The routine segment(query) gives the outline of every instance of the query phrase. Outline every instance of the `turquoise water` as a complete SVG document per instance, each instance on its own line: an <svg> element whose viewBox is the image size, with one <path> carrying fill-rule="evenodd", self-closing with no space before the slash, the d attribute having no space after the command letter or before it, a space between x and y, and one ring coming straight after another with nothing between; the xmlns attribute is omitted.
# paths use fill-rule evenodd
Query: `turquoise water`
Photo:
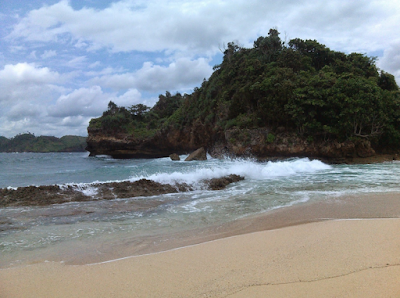
<svg viewBox="0 0 400 298"><path fill-rule="evenodd" d="M133 243L138 239L222 224L237 219L262 213L274 209L310 201L323 200L334 197L366 193L400 192L400 162L391 162L368 165L327 165L318 160L300 159L290 159L282 161L261 163L250 159L209 159L203 162L173 162L169 158L138 160L115 160L106 156L88 157L88 153L52 153L42 154L28 153L10 154L1 153L0 158L0 187L17 187L30 185L71 184L78 184L85 192L90 193L91 183L96 182L148 179L163 183L185 182L194 186L193 192L105 201L77 202L41 207L0 208L0 267L32 261L54 249L59 251L61 247L78 248L84 251L86 246L117 245L121 241ZM224 191L203 191L202 180L229 175L236 174L244 176L245 180L229 185Z"/></svg>

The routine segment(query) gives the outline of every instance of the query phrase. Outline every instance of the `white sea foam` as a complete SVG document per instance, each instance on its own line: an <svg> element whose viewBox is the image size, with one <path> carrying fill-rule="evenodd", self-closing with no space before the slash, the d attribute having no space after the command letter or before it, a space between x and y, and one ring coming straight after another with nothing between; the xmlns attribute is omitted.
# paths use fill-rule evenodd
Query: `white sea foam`
<svg viewBox="0 0 400 298"><path fill-rule="evenodd" d="M144 178L156 181L156 182L169 184L180 183L196 184L203 180L222 177L231 174L235 174L243 176L247 179L261 180L284 176L290 176L305 173L314 173L319 171L332 169L330 165L325 164L318 160L314 160L310 161L307 157L303 159L296 159L283 161L262 163L250 160L223 160L225 161L212 160L196 163L193 167L187 168L182 168L181 171L167 172L161 172L145 176L141 175L131 177L131 181L135 181Z"/></svg>
<svg viewBox="0 0 400 298"><path fill-rule="evenodd" d="M69 184L59 185L60 189L65 189L69 187L67 186L72 186L75 190L80 192L86 196L94 197L97 193L98 192L96 187L93 187L91 183L79 183L77 184Z"/></svg>

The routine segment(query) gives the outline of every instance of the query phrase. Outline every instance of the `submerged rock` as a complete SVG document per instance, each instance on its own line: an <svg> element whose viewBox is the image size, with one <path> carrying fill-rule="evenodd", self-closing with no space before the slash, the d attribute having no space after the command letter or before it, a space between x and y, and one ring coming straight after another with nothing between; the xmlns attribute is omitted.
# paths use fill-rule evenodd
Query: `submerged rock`
<svg viewBox="0 0 400 298"><path fill-rule="evenodd" d="M180 158L178 154L174 153L169 156L171 160L176 161L180 161Z"/></svg>
<svg viewBox="0 0 400 298"><path fill-rule="evenodd" d="M204 148L205 147L201 147L189 155L185 160L186 161L201 160L199 161L207 160L206 152Z"/></svg>
<svg viewBox="0 0 400 298"><path fill-rule="evenodd" d="M42 206L77 201L108 200L119 198L126 198L146 196L152 196L172 193L192 191L194 187L185 183L165 184L146 179L142 179L134 182L127 181L104 183L98 183L83 185L75 185L59 186L55 185L45 186L37 186L20 187L16 189L4 188L0 190L0 207L17 206ZM231 175L224 177L202 181L205 189L216 190L225 188L228 184L245 179L237 175Z"/></svg>

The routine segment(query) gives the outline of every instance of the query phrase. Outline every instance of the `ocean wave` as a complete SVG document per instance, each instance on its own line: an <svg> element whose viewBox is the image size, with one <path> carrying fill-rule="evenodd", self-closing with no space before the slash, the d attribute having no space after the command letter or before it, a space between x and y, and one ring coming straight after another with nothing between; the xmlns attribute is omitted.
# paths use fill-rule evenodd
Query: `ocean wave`
<svg viewBox="0 0 400 298"><path fill-rule="evenodd" d="M320 171L333 169L332 167L318 160L311 160L307 158L262 163L252 160L239 159L231 160L224 159L223 161L212 159L208 161L198 162L192 167L182 167L179 171L167 172L159 172L148 175L143 175L131 176L130 180L134 181L142 179L149 179L161 183L171 184L180 183L194 184L199 183L204 180L222 177L231 174L239 175L245 177L245 179L260 180L270 179L275 177L290 176L307 173L314 173Z"/></svg>

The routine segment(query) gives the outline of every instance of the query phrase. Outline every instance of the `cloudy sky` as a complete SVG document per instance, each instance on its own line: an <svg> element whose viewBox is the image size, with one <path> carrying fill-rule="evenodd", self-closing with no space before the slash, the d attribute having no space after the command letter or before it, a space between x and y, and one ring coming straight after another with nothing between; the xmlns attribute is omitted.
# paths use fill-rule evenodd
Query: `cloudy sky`
<svg viewBox="0 0 400 298"><path fill-rule="evenodd" d="M60 135L73 134L85 136L88 123L91 118L100 116L110 100L121 106L129 106L140 103L152 106L165 91L189 93L212 73L212 67L222 61L221 49L230 41L235 41L246 47L251 47L257 37L267 35L270 28L277 28L283 40L289 40L293 38L314 39L334 50L347 53L356 52L378 57L378 67L395 75L400 83L400 0L364 0L198 0L78 0L0 0L0 135L11 137L19 133L30 132L39 135Z"/></svg>

